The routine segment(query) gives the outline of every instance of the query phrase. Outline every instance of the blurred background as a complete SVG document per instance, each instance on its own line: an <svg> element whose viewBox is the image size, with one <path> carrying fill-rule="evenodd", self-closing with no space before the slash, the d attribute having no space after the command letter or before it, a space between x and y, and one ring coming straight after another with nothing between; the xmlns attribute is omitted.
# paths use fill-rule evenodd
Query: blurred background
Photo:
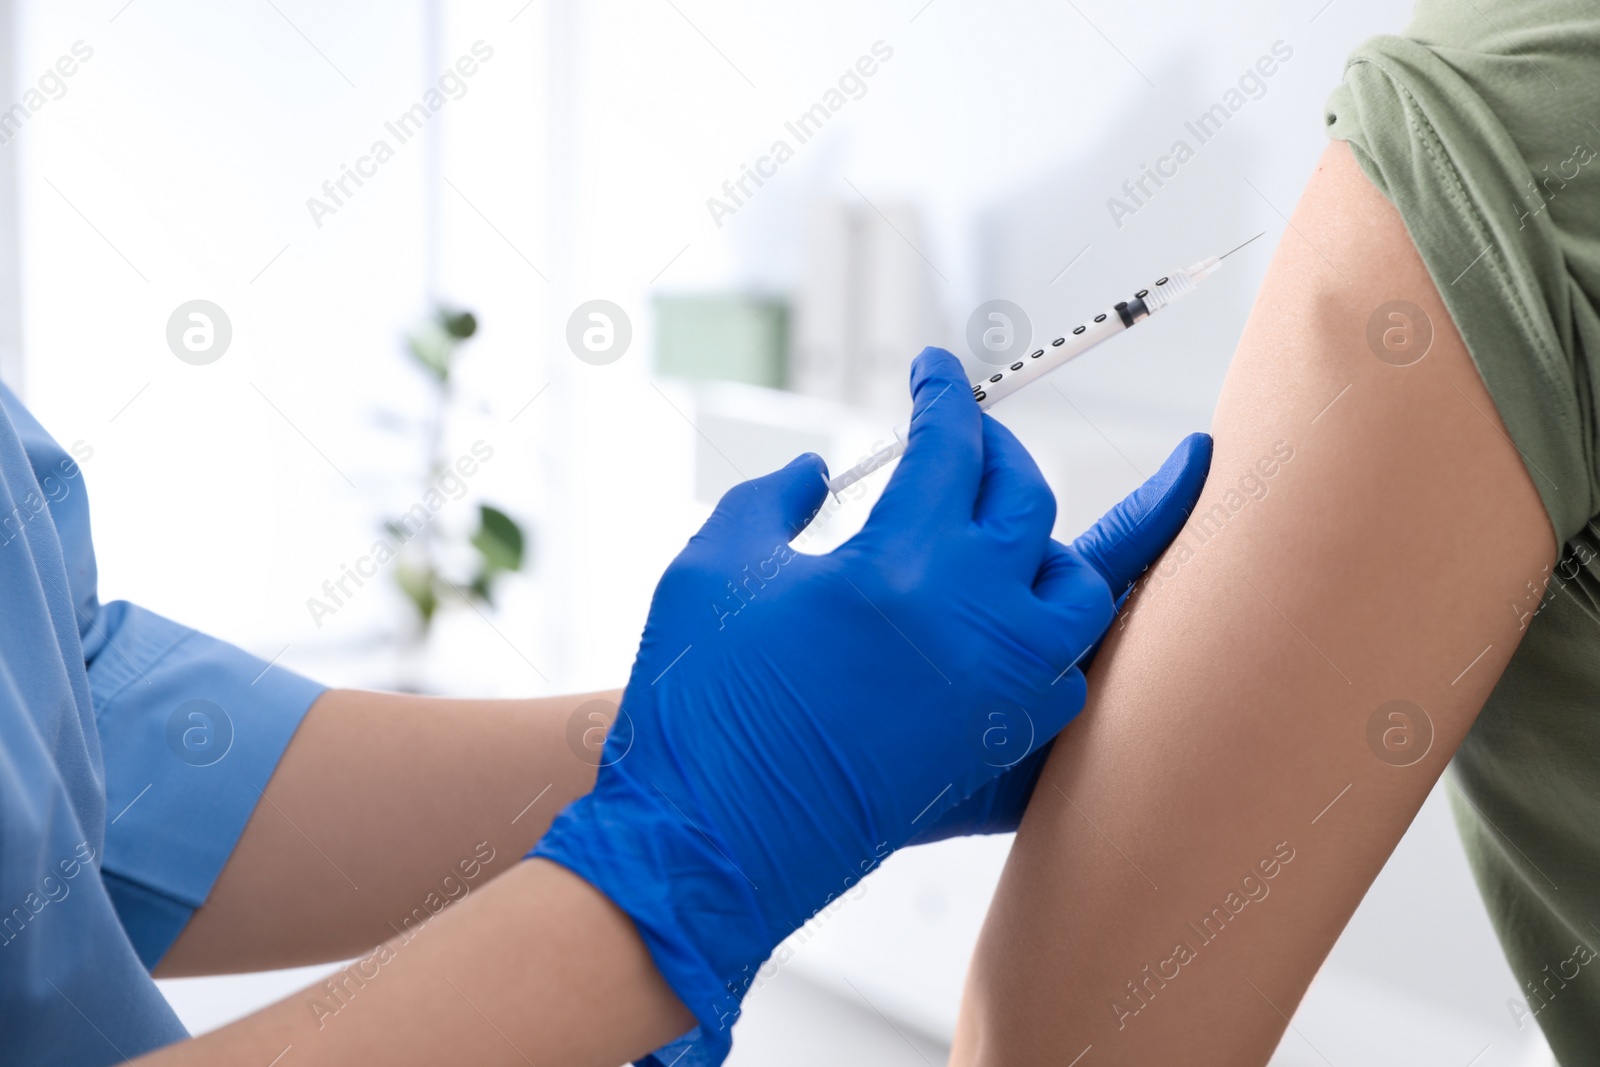
<svg viewBox="0 0 1600 1067"><path fill-rule="evenodd" d="M0 10L0 334L0 373L83 463L92 490L103 599L129 598L332 684L504 697L610 687L625 680L655 578L727 486L814 449L842 470L904 417L907 362L926 343L956 350L973 371L1053 336L1167 272L1265 232L1196 297L997 410L1036 454L1060 499L1059 536L1070 537L1151 472L1180 436L1205 426L1262 273L1324 142L1321 106L1353 44L1405 24L1406 6L1359 0L1196 4L926 0L750 5L723 0L348 0L8 2ZM1517 982L1502 961L1437 790L1338 944L1273 1063L1527 1067L1551 1063L1532 1024L1516 1025ZM736 1036L735 1064L943 1064L966 961L1010 840L996 837L901 852L758 984ZM191 1029L206 1030L279 997L320 971L162 983ZM822 551L860 526L872 492L830 514L803 547ZM383 540L405 548L361 583L336 584Z"/></svg>

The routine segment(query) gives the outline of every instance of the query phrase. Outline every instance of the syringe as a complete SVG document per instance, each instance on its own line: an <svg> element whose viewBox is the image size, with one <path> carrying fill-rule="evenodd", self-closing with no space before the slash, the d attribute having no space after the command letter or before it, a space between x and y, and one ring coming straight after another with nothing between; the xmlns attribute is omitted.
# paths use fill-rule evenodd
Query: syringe
<svg viewBox="0 0 1600 1067"><path fill-rule="evenodd" d="M1222 260L1260 237L1261 233L1230 251L1160 277L1151 288L1138 290L1129 300L1120 302L1047 345L996 371L971 387L974 397L983 411L1071 360L1193 292L1200 282L1218 270ZM865 460L829 480L828 489L836 495L904 453L909 435L909 422L894 427L894 441L868 456Z"/></svg>

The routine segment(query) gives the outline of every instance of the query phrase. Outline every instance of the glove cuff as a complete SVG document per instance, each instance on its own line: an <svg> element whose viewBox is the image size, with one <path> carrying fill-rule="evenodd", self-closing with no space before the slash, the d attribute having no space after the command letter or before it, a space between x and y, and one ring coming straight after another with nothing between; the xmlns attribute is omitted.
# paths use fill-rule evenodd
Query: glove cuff
<svg viewBox="0 0 1600 1067"><path fill-rule="evenodd" d="M699 1024L671 1046L669 1056L640 1060L641 1065L675 1061L679 1067L720 1064L731 1050L731 1029L751 981L775 944L757 905L754 888L721 849L662 799L645 793L641 785L618 775L566 808L528 856L549 860L569 869L604 894L631 919L658 970Z"/></svg>

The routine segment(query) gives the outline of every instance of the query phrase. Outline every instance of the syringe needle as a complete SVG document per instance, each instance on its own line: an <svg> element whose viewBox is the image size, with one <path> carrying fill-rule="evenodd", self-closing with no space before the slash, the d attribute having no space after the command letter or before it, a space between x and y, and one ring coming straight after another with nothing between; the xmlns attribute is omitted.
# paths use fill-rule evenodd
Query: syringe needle
<svg viewBox="0 0 1600 1067"><path fill-rule="evenodd" d="M1224 259L1228 256L1240 250L1260 237L1264 235L1264 231L1259 233L1242 244L1217 258Z"/></svg>

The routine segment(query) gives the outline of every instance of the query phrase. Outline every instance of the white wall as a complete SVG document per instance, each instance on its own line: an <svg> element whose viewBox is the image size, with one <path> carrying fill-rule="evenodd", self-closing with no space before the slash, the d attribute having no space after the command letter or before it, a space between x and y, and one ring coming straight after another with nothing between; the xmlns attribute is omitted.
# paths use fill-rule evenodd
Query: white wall
<svg viewBox="0 0 1600 1067"><path fill-rule="evenodd" d="M25 390L20 325L21 310L17 222L16 153L0 147L0 378L20 394ZM13 67L17 54L15 5L9 0L0 0L0 86L9 90L15 83Z"/></svg>

